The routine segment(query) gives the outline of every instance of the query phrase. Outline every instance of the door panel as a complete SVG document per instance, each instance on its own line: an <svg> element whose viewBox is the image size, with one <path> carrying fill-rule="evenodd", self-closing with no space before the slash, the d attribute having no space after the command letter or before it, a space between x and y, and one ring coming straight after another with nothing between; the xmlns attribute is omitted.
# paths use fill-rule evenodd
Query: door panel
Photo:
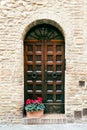
<svg viewBox="0 0 87 130"><path fill-rule="evenodd" d="M26 95L26 99L29 98L37 98L35 97L39 96L43 97L43 88L44 74L43 75L44 68L43 53L44 45L41 43L37 41L30 41L30 42L26 44L25 49L25 82L26 90L25 90L27 94Z"/></svg>
<svg viewBox="0 0 87 130"><path fill-rule="evenodd" d="M47 111L49 113L63 113L64 111L64 85L63 87L64 79L64 44L61 40L60 42L58 41L48 41L50 42L46 42L45 47L45 64L46 78L45 76L46 84L46 94L45 92L46 96L45 96Z"/></svg>
<svg viewBox="0 0 87 130"><path fill-rule="evenodd" d="M28 98L35 98L38 96L39 96L43 97L45 105L46 105L46 113L63 113L64 111L64 41L62 40L41 41L33 41L28 40L26 41L25 42L25 79L25 100Z"/></svg>

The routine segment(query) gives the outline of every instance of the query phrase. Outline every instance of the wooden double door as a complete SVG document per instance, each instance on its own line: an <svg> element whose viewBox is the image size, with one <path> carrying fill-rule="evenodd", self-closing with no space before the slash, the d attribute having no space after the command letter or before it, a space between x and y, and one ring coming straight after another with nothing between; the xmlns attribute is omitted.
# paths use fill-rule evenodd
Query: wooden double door
<svg viewBox="0 0 87 130"><path fill-rule="evenodd" d="M43 101L46 107L45 113L64 113L64 73L65 63L64 58L65 60L64 51L64 40L52 40L48 41L44 40L43 41L33 40L26 40L25 43L24 51L25 55L25 91L24 89L25 97L25 102L27 98L34 99L38 97L39 96L43 98Z"/></svg>

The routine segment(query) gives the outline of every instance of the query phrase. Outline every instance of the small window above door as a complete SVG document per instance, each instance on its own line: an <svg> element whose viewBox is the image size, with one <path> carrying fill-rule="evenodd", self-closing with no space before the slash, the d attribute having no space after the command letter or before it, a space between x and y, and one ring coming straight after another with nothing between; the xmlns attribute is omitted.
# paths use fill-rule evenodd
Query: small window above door
<svg viewBox="0 0 87 130"><path fill-rule="evenodd" d="M64 38L61 32L55 27L51 25L47 24L42 24L38 25L29 30L25 38L25 40L52 40L57 39L55 40L61 39L59 40L64 40Z"/></svg>

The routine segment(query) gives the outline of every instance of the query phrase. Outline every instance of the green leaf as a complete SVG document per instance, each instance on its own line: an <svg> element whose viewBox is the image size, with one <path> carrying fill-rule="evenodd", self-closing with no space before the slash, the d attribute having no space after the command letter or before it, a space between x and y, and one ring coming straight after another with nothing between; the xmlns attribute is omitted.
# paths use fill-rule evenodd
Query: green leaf
<svg viewBox="0 0 87 130"><path fill-rule="evenodd" d="M25 110L28 111L35 111L44 110L45 108L44 104L42 103L34 104L33 102L32 104L25 106Z"/></svg>

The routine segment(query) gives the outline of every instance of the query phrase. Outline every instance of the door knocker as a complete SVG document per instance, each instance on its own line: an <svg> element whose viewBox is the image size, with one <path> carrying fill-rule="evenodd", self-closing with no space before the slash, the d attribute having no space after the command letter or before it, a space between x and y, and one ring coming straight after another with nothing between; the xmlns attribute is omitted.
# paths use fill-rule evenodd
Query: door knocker
<svg viewBox="0 0 87 130"><path fill-rule="evenodd" d="M32 78L35 79L37 78L37 74L34 70L34 72L32 72Z"/></svg>
<svg viewBox="0 0 87 130"><path fill-rule="evenodd" d="M56 79L57 78L57 74L58 73L54 72L52 74L53 79Z"/></svg>

